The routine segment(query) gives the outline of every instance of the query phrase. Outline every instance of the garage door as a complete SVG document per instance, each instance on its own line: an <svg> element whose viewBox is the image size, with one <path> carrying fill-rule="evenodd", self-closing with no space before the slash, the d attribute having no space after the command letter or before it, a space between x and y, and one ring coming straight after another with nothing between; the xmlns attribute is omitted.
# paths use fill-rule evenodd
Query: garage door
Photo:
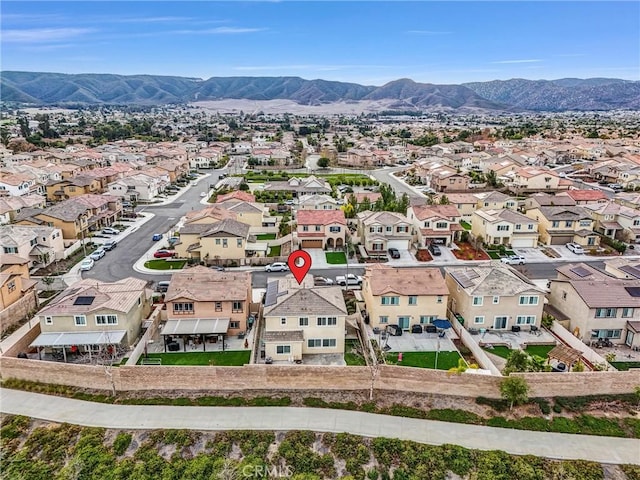
<svg viewBox="0 0 640 480"><path fill-rule="evenodd" d="M512 248L532 248L536 246L536 239L532 238L520 238L516 239L512 239Z"/></svg>
<svg viewBox="0 0 640 480"><path fill-rule="evenodd" d="M566 236L555 236L551 237L550 245L554 245L565 245L564 244L573 242L573 235L570 235Z"/></svg>
<svg viewBox="0 0 640 480"><path fill-rule="evenodd" d="M395 240L391 241L387 241L387 248L395 248L401 250L408 250L408 240Z"/></svg>
<svg viewBox="0 0 640 480"><path fill-rule="evenodd" d="M302 248L318 248L322 249L323 247L323 240L302 240L301 244Z"/></svg>

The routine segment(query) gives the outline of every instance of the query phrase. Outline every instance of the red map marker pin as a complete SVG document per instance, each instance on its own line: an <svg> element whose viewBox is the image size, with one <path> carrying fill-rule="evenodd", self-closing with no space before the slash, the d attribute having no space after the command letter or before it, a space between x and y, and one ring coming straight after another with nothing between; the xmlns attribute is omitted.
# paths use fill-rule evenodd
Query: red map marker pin
<svg viewBox="0 0 640 480"><path fill-rule="evenodd" d="M288 258L287 263L290 269L298 283L298 284L302 284L301 283L311 267L312 261L310 255L306 251L302 250L296 250L290 254Z"/></svg>

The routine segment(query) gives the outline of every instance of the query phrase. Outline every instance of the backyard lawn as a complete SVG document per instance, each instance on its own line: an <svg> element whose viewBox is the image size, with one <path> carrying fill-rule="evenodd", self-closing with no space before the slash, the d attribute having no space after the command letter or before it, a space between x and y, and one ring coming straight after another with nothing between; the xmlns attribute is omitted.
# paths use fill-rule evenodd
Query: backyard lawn
<svg viewBox="0 0 640 480"><path fill-rule="evenodd" d="M460 221L460 225L466 230L471 230L472 227L471 226L468 222L464 221Z"/></svg>
<svg viewBox="0 0 640 480"><path fill-rule="evenodd" d="M640 362L636 361L631 361L627 362L610 362L611 365L615 368L620 371L625 371L630 369L631 368L639 368L640 370Z"/></svg>
<svg viewBox="0 0 640 480"><path fill-rule="evenodd" d="M161 359L161 365L194 366L241 366L249 363L250 357L250 350L243 350L241 351L211 352L192 352L186 353L182 352L170 353L152 353L147 355L147 358L157 358ZM137 363L141 364L143 357Z"/></svg>
<svg viewBox="0 0 640 480"><path fill-rule="evenodd" d="M272 240L276 239L276 234L274 233L270 233L268 234L260 234L256 235L256 239L259 240Z"/></svg>
<svg viewBox="0 0 640 480"><path fill-rule="evenodd" d="M345 264L347 263L346 258L346 256L344 252L327 252L325 253L326 257L326 260L328 264Z"/></svg>
<svg viewBox="0 0 640 480"><path fill-rule="evenodd" d="M483 348L485 351L501 357L507 359L510 355L512 351L511 349L505 346L495 346L491 349L487 348Z"/></svg>
<svg viewBox="0 0 640 480"><path fill-rule="evenodd" d="M388 352L385 357L388 364L396 364L400 366L427 368L433 369L435 365L436 352L403 352L403 358L401 362L398 362L398 352ZM461 357L457 352L444 351L438 353L438 360L437 369L444 370L448 370L454 367L458 367L458 362Z"/></svg>
<svg viewBox="0 0 640 480"><path fill-rule="evenodd" d="M363 366L367 364L364 358L359 352L361 351L360 342L357 340L345 340L345 349L344 358L347 365L358 366Z"/></svg>
<svg viewBox="0 0 640 480"><path fill-rule="evenodd" d="M168 261L165 259L156 259L145 262L144 266L151 269L158 270L169 270L182 269L186 263L186 260L177 260Z"/></svg>
<svg viewBox="0 0 640 480"><path fill-rule="evenodd" d="M556 346L553 345L533 345L526 347L525 352L532 356L536 355L543 358L547 358L547 354Z"/></svg>
<svg viewBox="0 0 640 480"><path fill-rule="evenodd" d="M268 257L275 257L280 256L281 250L281 246L279 245L275 245L277 246L270 246L269 249Z"/></svg>

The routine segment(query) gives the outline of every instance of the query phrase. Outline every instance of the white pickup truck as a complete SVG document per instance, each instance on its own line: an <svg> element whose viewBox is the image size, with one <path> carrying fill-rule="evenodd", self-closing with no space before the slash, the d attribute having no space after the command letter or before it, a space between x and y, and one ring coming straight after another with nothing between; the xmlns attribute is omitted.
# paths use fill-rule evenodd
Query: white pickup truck
<svg viewBox="0 0 640 480"><path fill-rule="evenodd" d="M336 284L341 286L352 285L358 285L358 286L362 285L363 277L352 274L349 274L345 276L336 276Z"/></svg>

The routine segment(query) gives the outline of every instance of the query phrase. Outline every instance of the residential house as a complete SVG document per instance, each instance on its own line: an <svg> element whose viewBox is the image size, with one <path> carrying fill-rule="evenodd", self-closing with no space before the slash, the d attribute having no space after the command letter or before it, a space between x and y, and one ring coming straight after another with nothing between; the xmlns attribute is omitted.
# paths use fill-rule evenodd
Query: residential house
<svg viewBox="0 0 640 480"><path fill-rule="evenodd" d="M296 232L298 240L302 248L343 249L346 243L346 235L347 229L345 216L343 210L299 210L296 215L297 228Z"/></svg>
<svg viewBox="0 0 640 480"><path fill-rule="evenodd" d="M607 197L602 190L596 189L589 189L585 190L575 189L570 189L565 192L560 193L555 196L555 198L566 196L574 200L576 205L582 205L590 203L601 203L609 201Z"/></svg>
<svg viewBox="0 0 640 480"><path fill-rule="evenodd" d="M92 351L97 347L102 349L117 346L127 349L135 343L141 330L142 321L150 314L150 299L153 292L146 287L147 281L131 277L111 283L93 279L85 279L75 283L70 286L39 312L41 334L32 342L31 347L62 348L77 347L80 353Z"/></svg>
<svg viewBox="0 0 640 480"><path fill-rule="evenodd" d="M12 173L0 172L0 193L6 196L21 196L31 194L42 194L43 192L41 186L37 184L37 179L35 175L23 173Z"/></svg>
<svg viewBox="0 0 640 480"><path fill-rule="evenodd" d="M373 212L368 210L357 214L357 232L361 243L367 251L376 253L385 252L390 248L395 248L399 250L409 250L413 235L413 227L411 223L404 215L394 212Z"/></svg>
<svg viewBox="0 0 640 480"><path fill-rule="evenodd" d="M192 223L186 224L180 229L179 242L174 246L177 256L211 263L221 261L237 261L254 255L254 251L250 250L249 225L233 219L224 219L224 220L212 223Z"/></svg>
<svg viewBox="0 0 640 480"><path fill-rule="evenodd" d="M473 215L471 233L476 238L481 238L485 243L499 245L509 245L513 248L536 248L538 240L538 223L525 215L509 209L500 209L496 210L476 210Z"/></svg>
<svg viewBox="0 0 640 480"><path fill-rule="evenodd" d="M59 201L87 194L98 194L102 192L101 184L99 180L95 178L86 176L79 175L63 180L53 180L47 183L46 188L46 192L47 200L51 202Z"/></svg>
<svg viewBox="0 0 640 480"><path fill-rule="evenodd" d="M167 322L163 328L162 335L194 335L200 338L204 350L206 350L206 340L214 341L218 335L237 335L247 330L247 320L249 316L251 300L251 272L219 272L200 265L173 274L164 299L167 306ZM183 347L189 342L183 340Z"/></svg>
<svg viewBox="0 0 640 480"><path fill-rule="evenodd" d="M148 202L157 197L160 192L160 181L156 178L140 173L140 174L124 177L109 184L107 190L110 195L122 197L122 200L136 202Z"/></svg>
<svg viewBox="0 0 640 480"><path fill-rule="evenodd" d="M28 267L46 267L56 260L61 260L64 256L65 247L61 230L58 228L43 226L15 225L5 225L0 227L0 248L2 253L15 255L28 261Z"/></svg>
<svg viewBox="0 0 640 480"><path fill-rule="evenodd" d="M604 203L584 204L584 208L591 212L591 216L595 222L594 230L599 233L608 237L631 243L640 243L640 209L631 208L626 206L611 202Z"/></svg>
<svg viewBox="0 0 640 480"><path fill-rule="evenodd" d="M531 195L525 199L523 209L525 211L533 208L555 206L576 206L576 201L572 198L565 195L556 195L540 192Z"/></svg>
<svg viewBox="0 0 640 480"><path fill-rule="evenodd" d="M457 208L462 220L470 224L472 219L473 212L477 209L478 197L478 193L450 193L446 194L434 195L434 204L439 204L443 196L446 196L449 203Z"/></svg>
<svg viewBox="0 0 640 480"><path fill-rule="evenodd" d="M632 208L640 208L640 192L626 192L624 193L620 193L614 196L613 201L622 205Z"/></svg>
<svg viewBox="0 0 640 480"><path fill-rule="evenodd" d="M343 354L347 311L341 287L314 287L312 275L307 275L300 284L290 275L276 279L268 279L263 312L265 329L262 340L265 346L265 355L275 361L291 361L302 360L304 354Z"/></svg>
<svg viewBox="0 0 640 480"><path fill-rule="evenodd" d="M450 296L449 309L452 320L462 321L465 328L501 330L540 327L545 299L544 292L526 277L507 265L498 264L485 266L445 267L445 280Z"/></svg>
<svg viewBox="0 0 640 480"><path fill-rule="evenodd" d="M530 166L518 168L504 176L510 178L505 183L510 191L515 194L519 194L533 192L553 192L567 190L573 184L570 180L557 176L554 172L536 167Z"/></svg>
<svg viewBox="0 0 640 480"><path fill-rule="evenodd" d="M455 205L413 205L408 208L407 213L407 217L414 225L417 236L417 240L420 246L427 246L432 243L449 246L455 241L459 239L460 233L463 229L460 224L461 216Z"/></svg>
<svg viewBox="0 0 640 480"><path fill-rule="evenodd" d="M340 208L340 207L335 199L328 195L320 194L322 195L305 195L299 198L298 203L298 209L303 210L336 210Z"/></svg>
<svg viewBox="0 0 640 480"><path fill-rule="evenodd" d="M430 268L426 267L412 268L409 275L406 269L392 267L387 265L377 264L366 268L362 288L362 294L371 326L383 329L390 324L395 324L404 330L410 330L415 325L424 325L432 323L436 319L446 319L449 292L439 268Z"/></svg>
<svg viewBox="0 0 640 480"><path fill-rule="evenodd" d="M9 319L5 317L12 314L20 319L27 316L28 312L38 305L35 296L35 289L37 281L30 278L29 271L29 260L13 254L0 254L0 317L3 328ZM22 307L23 311L17 311Z"/></svg>
<svg viewBox="0 0 640 480"><path fill-rule="evenodd" d="M44 208L46 204L46 198L40 195L30 194L17 197L12 196L0 198L0 224L7 224L13 222L24 208Z"/></svg>
<svg viewBox="0 0 640 480"><path fill-rule="evenodd" d="M253 227L259 228L263 226L265 218L269 216L268 208L263 204L254 202L249 202L242 200L230 199L222 202L218 202L215 204L221 207L236 215L237 220Z"/></svg>
<svg viewBox="0 0 640 480"><path fill-rule="evenodd" d="M484 192L473 194L477 199L476 208L486 210L511 209L513 210L517 208L518 204L515 198L497 191L493 191L489 192Z"/></svg>
<svg viewBox="0 0 640 480"><path fill-rule="evenodd" d="M605 260L604 262L605 266L605 272L617 278L640 280L640 261L634 259L630 259L617 257Z"/></svg>
<svg viewBox="0 0 640 480"><path fill-rule="evenodd" d="M539 242L545 245L563 245L570 242L577 243L585 247L597 247L600 241L599 237L593 230L595 223L591 216L589 211L583 207L577 206L550 206L531 208L526 211L527 216L537 221L539 226Z"/></svg>
<svg viewBox="0 0 640 480"><path fill-rule="evenodd" d="M581 263L565 265L557 268L558 274L556 279L551 280L549 299L550 313L577 337L585 343L590 344L606 339L615 344L633 347L640 347L640 295L638 278L627 279L614 277L587 264Z"/></svg>
<svg viewBox="0 0 640 480"><path fill-rule="evenodd" d="M237 200L241 200L247 202L256 202L255 195L245 191L240 190L236 190L225 194L218 195L216 198L216 203L220 203L232 199Z"/></svg>
<svg viewBox="0 0 640 480"><path fill-rule="evenodd" d="M263 191L283 191L292 192L294 198L304 195L331 194L332 189L328 182L321 178L310 175L312 176L300 178L293 177L286 181L276 181L265 183Z"/></svg>

